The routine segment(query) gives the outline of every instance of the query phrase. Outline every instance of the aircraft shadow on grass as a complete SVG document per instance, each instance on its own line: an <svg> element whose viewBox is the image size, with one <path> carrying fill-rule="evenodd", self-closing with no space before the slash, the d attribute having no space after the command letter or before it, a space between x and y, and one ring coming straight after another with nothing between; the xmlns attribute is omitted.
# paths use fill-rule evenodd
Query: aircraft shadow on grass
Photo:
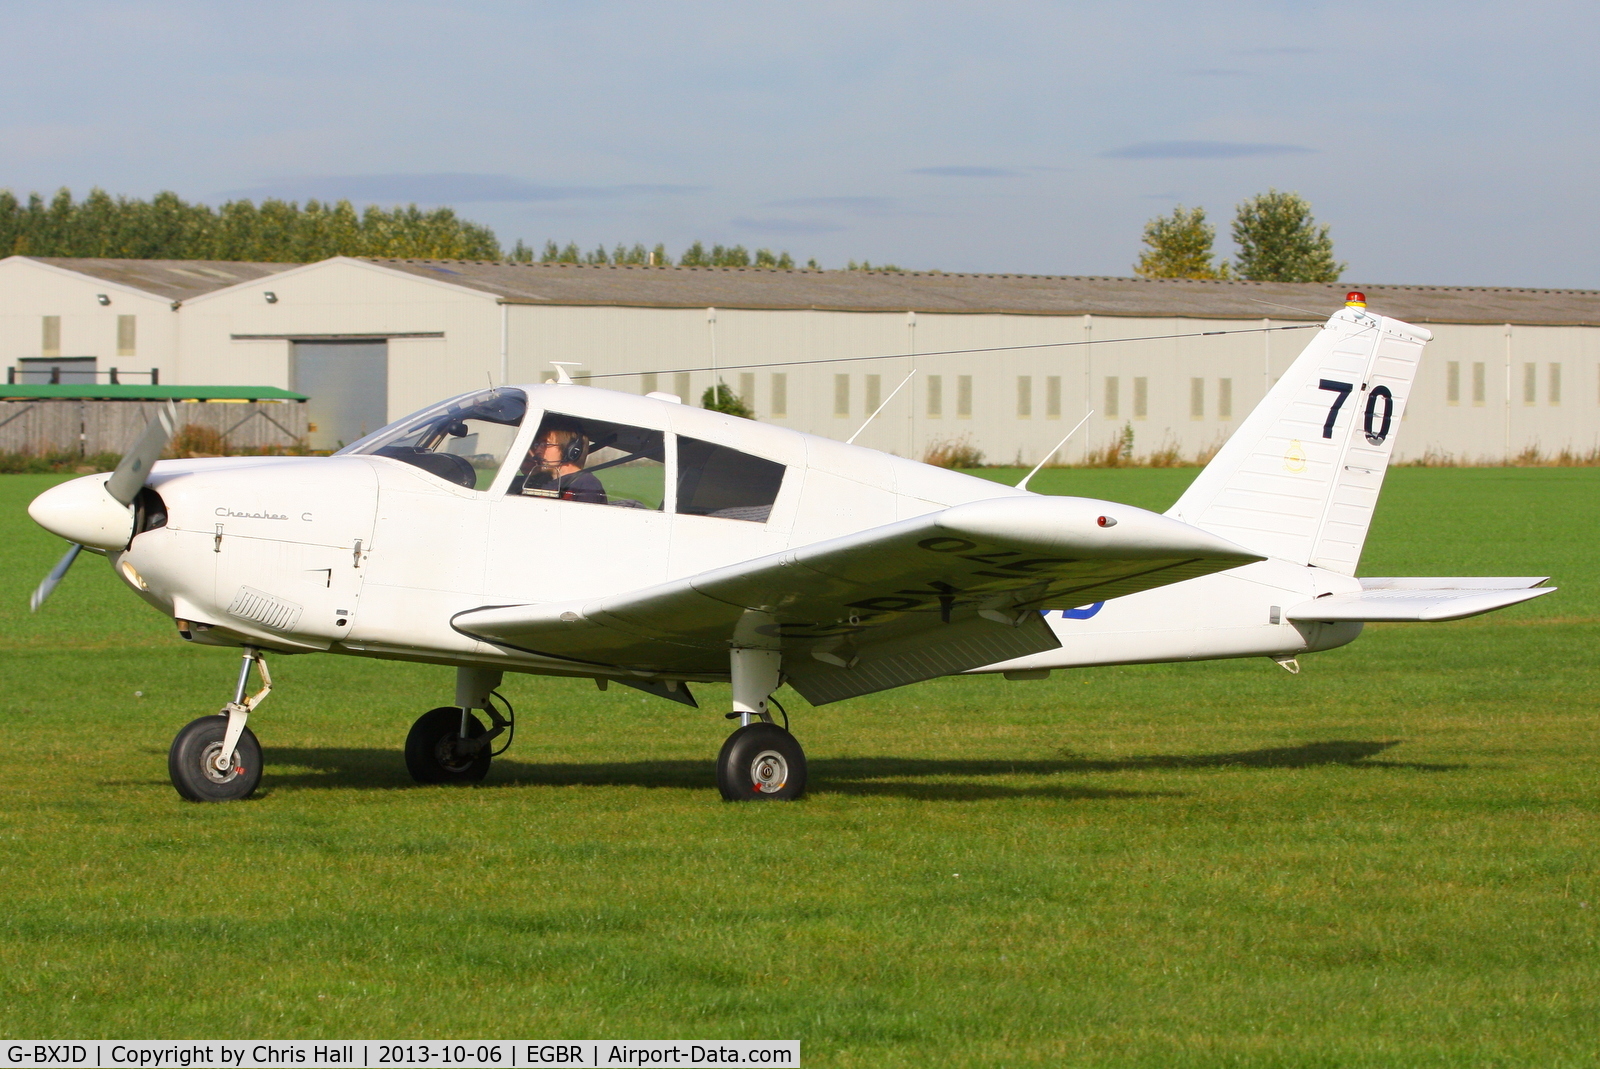
<svg viewBox="0 0 1600 1069"><path fill-rule="evenodd" d="M1063 800L1168 797L1182 796L1178 791L1101 788L1072 784L1008 784L993 781L998 777L1218 768L1296 769L1335 765L1358 768L1442 772L1466 766L1370 760L1399 741L1333 741L1227 753L1188 755L1133 755L1103 760L1068 754L1052 760L999 760L873 757L822 758L809 761L810 791L863 796L894 796L936 801L962 801L1031 797ZM699 760L654 760L596 763L567 762L543 764L498 758L484 788L527 786L629 786L702 791L713 785L709 767ZM268 748L268 790L363 788L386 789L412 786L399 753L384 748Z"/></svg>

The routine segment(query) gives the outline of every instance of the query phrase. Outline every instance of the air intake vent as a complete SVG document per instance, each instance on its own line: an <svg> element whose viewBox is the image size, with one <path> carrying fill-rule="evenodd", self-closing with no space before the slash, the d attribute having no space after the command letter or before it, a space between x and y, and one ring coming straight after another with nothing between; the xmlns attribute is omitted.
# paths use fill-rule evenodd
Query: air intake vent
<svg viewBox="0 0 1600 1069"><path fill-rule="evenodd" d="M302 613L302 607L262 591L247 586L241 588L227 609L229 614L239 618L254 621L274 630L286 632L293 630Z"/></svg>

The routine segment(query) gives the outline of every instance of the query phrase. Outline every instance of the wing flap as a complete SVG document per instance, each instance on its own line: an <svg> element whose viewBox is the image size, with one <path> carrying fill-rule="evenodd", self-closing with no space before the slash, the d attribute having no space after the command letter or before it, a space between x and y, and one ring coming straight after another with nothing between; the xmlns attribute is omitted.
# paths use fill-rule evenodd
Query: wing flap
<svg viewBox="0 0 1600 1069"><path fill-rule="evenodd" d="M1286 613L1287 619L1308 622L1360 621L1365 622L1428 622L1460 619L1504 608L1553 592L1555 587L1503 589L1419 589L1407 587L1391 587L1327 596L1292 607Z"/></svg>

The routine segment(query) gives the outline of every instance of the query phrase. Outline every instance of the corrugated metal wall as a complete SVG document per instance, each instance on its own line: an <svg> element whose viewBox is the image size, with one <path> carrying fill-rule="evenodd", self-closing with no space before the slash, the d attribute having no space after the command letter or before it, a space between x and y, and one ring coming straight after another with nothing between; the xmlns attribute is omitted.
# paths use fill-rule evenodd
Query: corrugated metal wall
<svg viewBox="0 0 1600 1069"><path fill-rule="evenodd" d="M161 406L153 401L0 401L0 451L39 455L49 453L121 453L141 432ZM177 426L181 429L192 425L222 436L231 450L249 450L293 446L306 436L306 407L297 403L184 403L178 404Z"/></svg>
<svg viewBox="0 0 1600 1069"><path fill-rule="evenodd" d="M1095 411L1089 423L1055 457L1072 462L1131 433L1139 457L1168 449L1192 460L1224 441L1309 341L1311 331L1284 321L1085 316L969 315L718 309L714 325L704 309L511 306L511 380L544 381L553 360L577 360L593 385L639 393L658 388L697 404L713 375L700 369L681 377L676 369L710 367L714 352L721 379L738 392L749 382L757 418L842 440L861 428L875 398L887 398L914 366L918 373L857 440L862 444L918 459L933 445L966 438L992 463L1032 464L1045 456L1086 411ZM1586 327L1517 326L1508 335L1504 326L1445 324L1434 329L1395 455L1401 461L1433 455L1492 460L1527 449L1587 451L1600 446L1600 330ZM738 365L878 356L875 360L745 369ZM1473 400L1472 377L1481 364L1482 401ZM1458 398L1449 400L1450 365L1457 365Z"/></svg>

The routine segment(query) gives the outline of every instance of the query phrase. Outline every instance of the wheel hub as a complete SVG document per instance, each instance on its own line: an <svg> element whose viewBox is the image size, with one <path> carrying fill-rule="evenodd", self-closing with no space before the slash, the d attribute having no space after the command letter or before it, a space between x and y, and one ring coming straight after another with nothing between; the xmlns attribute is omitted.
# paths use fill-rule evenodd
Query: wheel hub
<svg viewBox="0 0 1600 1069"><path fill-rule="evenodd" d="M439 766L452 773L459 773L465 771L472 765L474 754L460 752L458 748L461 740L459 734L451 733L441 738L435 746L435 755Z"/></svg>
<svg viewBox="0 0 1600 1069"><path fill-rule="evenodd" d="M787 762L781 754L773 750L764 750L751 761L751 777L754 790L759 793L772 794L782 790L788 781L789 771Z"/></svg>
<svg viewBox="0 0 1600 1069"><path fill-rule="evenodd" d="M228 766L219 767L219 760L222 756L222 741L216 741L207 745L201 756L201 766L208 779L215 783L222 784L231 781L245 770L238 762L237 753Z"/></svg>

